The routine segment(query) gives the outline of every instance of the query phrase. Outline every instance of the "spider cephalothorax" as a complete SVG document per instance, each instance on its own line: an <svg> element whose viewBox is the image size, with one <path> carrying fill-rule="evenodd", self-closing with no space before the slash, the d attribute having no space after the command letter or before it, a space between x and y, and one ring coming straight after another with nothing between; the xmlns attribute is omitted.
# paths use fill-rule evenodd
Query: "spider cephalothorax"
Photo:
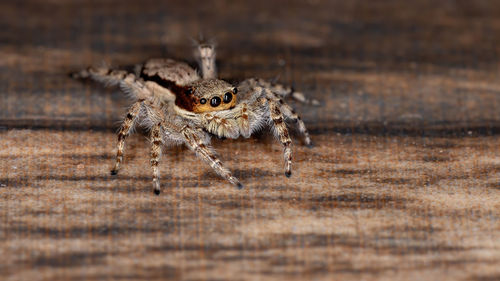
<svg viewBox="0 0 500 281"><path fill-rule="evenodd" d="M161 154L161 146L168 143L182 143L195 152L197 156L206 162L220 175L238 187L242 187L241 183L223 166L210 145L210 136L215 135L221 137L236 138L240 136L247 137L264 126L270 125L284 149L285 175L291 176L291 141L285 121L290 120L296 123L300 132L304 137L304 141L308 146L311 140L302 120L283 100L287 95L303 103L319 104L314 100L307 100L303 94L283 85L273 84L260 79L250 78L235 86L216 78L215 49L210 45L204 44L198 46L195 53L201 68L202 78L195 70L185 63L169 59L151 59L141 66L138 75L121 70L112 70L105 67L88 69L75 74L75 78L92 78L110 85L118 85L125 91L131 94L136 100L129 110L118 135L118 144L116 162L111 172L113 175L117 173L123 160L123 155L125 140L137 122L150 130L151 148L151 163L153 170L154 193L159 194L160 190L158 165Z"/></svg>
<svg viewBox="0 0 500 281"><path fill-rule="evenodd" d="M204 80L199 80L188 86L189 91L194 98L191 112L199 113L231 109L235 107L237 99L237 88L222 80L214 79L208 79ZM177 98L176 103L177 105Z"/></svg>

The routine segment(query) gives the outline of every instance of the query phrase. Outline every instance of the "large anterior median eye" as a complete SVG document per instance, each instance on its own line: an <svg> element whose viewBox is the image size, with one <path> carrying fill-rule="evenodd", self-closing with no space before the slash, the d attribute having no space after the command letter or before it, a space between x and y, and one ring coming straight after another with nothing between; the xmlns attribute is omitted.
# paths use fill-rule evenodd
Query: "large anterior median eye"
<svg viewBox="0 0 500 281"><path fill-rule="evenodd" d="M228 103L231 102L232 98L232 94L229 92L225 93L225 94L223 98L224 103Z"/></svg>
<svg viewBox="0 0 500 281"><path fill-rule="evenodd" d="M214 97L210 100L210 104L212 107L216 107L220 105L221 101L220 97Z"/></svg>

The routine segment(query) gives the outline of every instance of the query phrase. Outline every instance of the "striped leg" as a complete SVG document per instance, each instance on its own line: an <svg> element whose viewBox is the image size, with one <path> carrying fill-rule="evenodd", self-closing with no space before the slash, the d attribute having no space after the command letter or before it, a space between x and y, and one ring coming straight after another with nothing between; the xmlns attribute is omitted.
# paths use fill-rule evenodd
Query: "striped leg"
<svg viewBox="0 0 500 281"><path fill-rule="evenodd" d="M301 118L292 108L281 99L279 99L280 107L285 117L292 120L292 121L296 123L300 133L303 135L305 144L308 146L311 146L311 141L310 136L306 128L304 123Z"/></svg>
<svg viewBox="0 0 500 281"><path fill-rule="evenodd" d="M119 85L122 89L125 92L132 95L135 99L146 99L153 96L150 90L144 85L143 81L134 74L128 72L124 70L113 70L107 67L93 68L95 67L89 67L89 68L74 74L73 75L74 78L90 78L106 85L107 86L115 86Z"/></svg>
<svg viewBox="0 0 500 281"><path fill-rule="evenodd" d="M188 147L195 152L197 156L210 165L215 171L218 174L230 182L234 185L241 189L243 186L238 179L234 177L228 169L224 167L209 144L201 135L197 134L190 128L186 127L182 132L185 139L185 142Z"/></svg>
<svg viewBox="0 0 500 281"><path fill-rule="evenodd" d="M158 166L161 155L161 146L162 142L161 131L161 122L152 127L151 132L151 158L150 162L153 170L153 190L156 195L160 194L159 171Z"/></svg>
<svg viewBox="0 0 500 281"><path fill-rule="evenodd" d="M279 102L273 97L272 93L267 90L268 101L270 113L271 120L273 121L275 130L279 139L283 146L284 150L285 172L285 176L290 177L291 175L291 166L292 158L291 143L291 139L289 135L288 130L284 121L283 115L280 109Z"/></svg>
<svg viewBox="0 0 500 281"><path fill-rule="evenodd" d="M321 104L315 99L310 99L306 97L302 92L295 91L293 87L289 87L278 83L271 83L262 79L251 78L251 79L246 80L250 85L255 86L260 86L268 89L280 96L280 97L285 98L288 96L290 96L295 100L302 103L310 105L318 106Z"/></svg>
<svg viewBox="0 0 500 281"><path fill-rule="evenodd" d="M128 72L123 70L113 70L108 67L104 66L102 67L90 67L86 69L79 72L73 74L73 78L80 79L85 79L90 78L97 81L105 84L108 86L113 86L117 85L127 76Z"/></svg>
<svg viewBox="0 0 500 281"><path fill-rule="evenodd" d="M129 110L123 123L118 134L118 141L117 148L116 161L114 167L111 171L111 175L116 175L118 172L121 164L123 160L123 155L125 140L128 136L130 132L133 127L139 113L142 105L142 101L137 101L139 102L134 103Z"/></svg>

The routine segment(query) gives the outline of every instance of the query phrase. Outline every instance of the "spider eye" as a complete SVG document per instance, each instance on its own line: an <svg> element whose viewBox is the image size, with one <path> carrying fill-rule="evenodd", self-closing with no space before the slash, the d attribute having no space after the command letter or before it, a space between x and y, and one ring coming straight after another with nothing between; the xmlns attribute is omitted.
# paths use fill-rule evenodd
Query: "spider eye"
<svg viewBox="0 0 500 281"><path fill-rule="evenodd" d="M220 105L221 101L220 97L214 97L210 100L210 104L212 107L216 107Z"/></svg>
<svg viewBox="0 0 500 281"><path fill-rule="evenodd" d="M232 94L229 92L225 93L225 94L223 98L224 103L228 103L231 102L232 98Z"/></svg>
<svg viewBox="0 0 500 281"><path fill-rule="evenodd" d="M237 94L238 90L236 87L234 88L233 89L233 93L236 94Z"/></svg>
<svg viewBox="0 0 500 281"><path fill-rule="evenodd" d="M201 98L200 100L200 104L204 104L208 101L204 98Z"/></svg>
<svg viewBox="0 0 500 281"><path fill-rule="evenodd" d="M185 90L185 94L187 95L191 95L193 93L193 89L192 88L188 88Z"/></svg>

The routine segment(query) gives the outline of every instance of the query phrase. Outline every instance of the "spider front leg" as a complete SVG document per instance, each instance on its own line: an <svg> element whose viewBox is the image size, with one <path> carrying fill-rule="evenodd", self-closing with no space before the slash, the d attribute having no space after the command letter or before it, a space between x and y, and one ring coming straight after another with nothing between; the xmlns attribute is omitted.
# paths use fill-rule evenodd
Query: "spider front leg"
<svg viewBox="0 0 500 281"><path fill-rule="evenodd" d="M186 145L193 151L195 152L197 156L210 165L215 171L218 174L236 186L240 189L244 187L243 186L238 179L234 177L228 169L224 167L220 160L218 158L207 140L201 133L197 133L191 128L186 126L182 131L182 134L185 140Z"/></svg>

